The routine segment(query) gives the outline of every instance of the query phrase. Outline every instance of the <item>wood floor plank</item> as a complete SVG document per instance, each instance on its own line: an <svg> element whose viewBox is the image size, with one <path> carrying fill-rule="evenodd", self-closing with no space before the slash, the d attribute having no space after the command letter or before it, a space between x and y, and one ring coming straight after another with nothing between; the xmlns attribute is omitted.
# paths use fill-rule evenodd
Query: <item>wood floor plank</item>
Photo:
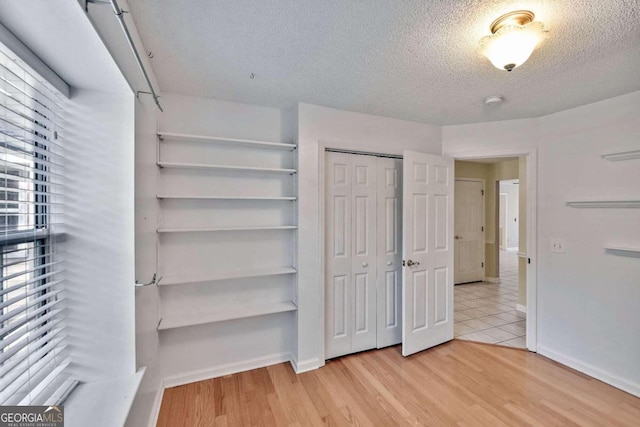
<svg viewBox="0 0 640 427"><path fill-rule="evenodd" d="M389 426L404 425L501 426L524 425L559 426L592 426L609 425L637 427L640 423L640 399L536 354L514 349L456 340L406 358L394 347L352 355L330 361L321 369L296 375L287 363L177 387L165 390L157 425L161 427L258 426Z"/></svg>

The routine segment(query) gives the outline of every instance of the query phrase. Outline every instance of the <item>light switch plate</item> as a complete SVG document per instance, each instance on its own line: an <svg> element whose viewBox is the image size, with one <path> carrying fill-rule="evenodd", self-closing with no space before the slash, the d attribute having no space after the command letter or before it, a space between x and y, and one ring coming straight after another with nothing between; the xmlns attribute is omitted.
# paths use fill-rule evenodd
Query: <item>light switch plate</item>
<svg viewBox="0 0 640 427"><path fill-rule="evenodd" d="M564 239L554 238L550 240L550 251L556 253L566 253L566 240Z"/></svg>

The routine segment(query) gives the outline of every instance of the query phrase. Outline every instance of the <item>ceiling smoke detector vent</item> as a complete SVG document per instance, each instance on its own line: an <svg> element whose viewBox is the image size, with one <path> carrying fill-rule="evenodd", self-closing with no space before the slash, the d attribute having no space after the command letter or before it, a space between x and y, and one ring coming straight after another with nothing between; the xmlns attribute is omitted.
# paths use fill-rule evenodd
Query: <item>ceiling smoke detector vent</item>
<svg viewBox="0 0 640 427"><path fill-rule="evenodd" d="M490 106L495 106L500 105L503 101L503 97L501 96L495 95L493 96L489 96L484 99L484 101L485 105Z"/></svg>

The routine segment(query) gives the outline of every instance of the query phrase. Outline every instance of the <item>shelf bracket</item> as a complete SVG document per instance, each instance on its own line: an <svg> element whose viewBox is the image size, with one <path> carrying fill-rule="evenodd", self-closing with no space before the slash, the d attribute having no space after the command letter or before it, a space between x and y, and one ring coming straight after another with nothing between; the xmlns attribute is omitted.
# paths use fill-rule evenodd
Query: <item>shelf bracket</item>
<svg viewBox="0 0 640 427"><path fill-rule="evenodd" d="M157 286L157 275L158 274L154 273L150 282L146 283L140 283L137 279L135 282L135 287L139 288L148 286L156 284Z"/></svg>

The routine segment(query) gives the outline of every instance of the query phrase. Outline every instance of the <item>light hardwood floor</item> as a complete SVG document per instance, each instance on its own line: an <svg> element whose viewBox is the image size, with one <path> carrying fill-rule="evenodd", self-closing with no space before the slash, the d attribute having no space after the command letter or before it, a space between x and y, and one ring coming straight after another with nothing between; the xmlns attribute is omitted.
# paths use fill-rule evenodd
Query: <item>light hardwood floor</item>
<svg viewBox="0 0 640 427"><path fill-rule="evenodd" d="M640 426L640 399L538 355L523 350L455 340L407 358L401 357L399 346L347 356L331 361L323 368L296 376L288 363L171 388L165 391L157 426L301 426L338 425L384 426L407 425L433 426L448 425L473 426L510 426L531 425L554 426Z"/></svg>

